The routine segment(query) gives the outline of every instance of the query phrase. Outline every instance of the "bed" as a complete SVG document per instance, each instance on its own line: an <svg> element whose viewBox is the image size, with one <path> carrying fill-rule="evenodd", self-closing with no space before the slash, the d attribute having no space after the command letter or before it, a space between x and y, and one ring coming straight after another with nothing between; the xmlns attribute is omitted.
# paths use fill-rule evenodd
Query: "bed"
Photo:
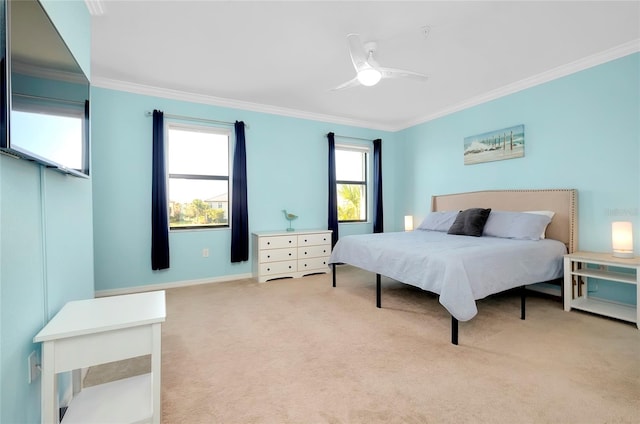
<svg viewBox="0 0 640 424"><path fill-rule="evenodd" d="M525 318L526 285L558 279L563 275L563 255L574 251L577 245L577 191L572 189L548 189L544 190L495 190L432 196L431 211L441 216L473 208L491 208L494 214L490 217L493 230L501 211L504 215L523 216L512 212L552 211L554 216L543 231L544 239L537 240L488 237L489 221L482 237L451 235L446 232L420 229L409 232L397 232L346 236L340 239L335 246L329 261L333 271L333 286L336 287L336 264L347 264L376 273L376 307L381 308L381 275L438 294L439 301L451 315L451 342L458 345L458 322L471 320L477 313L476 301L500 292L521 287L521 319Z"/></svg>

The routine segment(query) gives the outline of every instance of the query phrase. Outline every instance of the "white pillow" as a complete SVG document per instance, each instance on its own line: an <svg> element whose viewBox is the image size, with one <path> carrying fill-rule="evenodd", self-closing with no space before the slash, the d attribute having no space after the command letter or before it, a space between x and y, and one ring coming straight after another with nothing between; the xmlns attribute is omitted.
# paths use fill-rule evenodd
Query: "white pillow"
<svg viewBox="0 0 640 424"><path fill-rule="evenodd" d="M548 216L550 219L550 223L553 218L555 214L555 212L546 210L540 210L538 211L524 211L524 213L536 214ZM542 233L540 239L545 239L546 227L545 228Z"/></svg>
<svg viewBox="0 0 640 424"><path fill-rule="evenodd" d="M441 211L437 212L431 212L422 222L417 229L426 230L436 231L447 232L455 220L457 216L459 211Z"/></svg>
<svg viewBox="0 0 640 424"><path fill-rule="evenodd" d="M506 211L492 211L489 216L485 225L483 235L486 236L515 239L524 240L540 240L541 236L551 219L546 215L520 212Z"/></svg>

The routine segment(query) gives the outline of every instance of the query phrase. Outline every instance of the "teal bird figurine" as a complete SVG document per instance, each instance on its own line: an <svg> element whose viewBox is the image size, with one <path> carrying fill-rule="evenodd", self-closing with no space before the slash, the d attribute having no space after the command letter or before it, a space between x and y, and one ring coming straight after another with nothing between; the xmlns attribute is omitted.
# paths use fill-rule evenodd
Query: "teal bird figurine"
<svg viewBox="0 0 640 424"><path fill-rule="evenodd" d="M295 231L293 230L291 222L294 220L298 218L298 216L294 214L289 213L285 210L282 210L283 214L284 212L285 217L289 222L289 228L286 229L286 231Z"/></svg>

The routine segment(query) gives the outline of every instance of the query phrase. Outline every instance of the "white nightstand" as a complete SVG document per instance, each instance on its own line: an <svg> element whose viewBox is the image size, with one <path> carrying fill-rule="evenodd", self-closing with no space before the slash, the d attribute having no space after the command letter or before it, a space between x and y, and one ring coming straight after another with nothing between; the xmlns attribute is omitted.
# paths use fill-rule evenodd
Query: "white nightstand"
<svg viewBox="0 0 640 424"><path fill-rule="evenodd" d="M588 297L587 278L596 278L636 286L636 304L640 305L639 277L640 257L625 259L613 257L611 254L590 252L575 252L564 256L564 310L569 312L572 308L635 323L640 330L640 309L636 306L598 299ZM610 270L610 267L634 270L629 273Z"/></svg>
<svg viewBox="0 0 640 424"><path fill-rule="evenodd" d="M144 355L151 354L151 373L87 388L79 392L72 400L64 417L63 423L149 423L160 424L161 418L160 390L161 376L161 325L166 316L164 291L149 292L68 302L34 338L34 342L42 342L42 380L41 387L42 423L58 423L58 403L57 374L108 362Z"/></svg>

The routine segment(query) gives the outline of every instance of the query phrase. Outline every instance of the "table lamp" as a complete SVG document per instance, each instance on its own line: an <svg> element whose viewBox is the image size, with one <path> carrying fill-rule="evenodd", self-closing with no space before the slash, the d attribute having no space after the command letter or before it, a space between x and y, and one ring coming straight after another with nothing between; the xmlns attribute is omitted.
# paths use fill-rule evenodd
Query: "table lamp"
<svg viewBox="0 0 640 424"><path fill-rule="evenodd" d="M404 217L404 230L407 231L412 231L413 229L413 216L409 215L408 215Z"/></svg>
<svg viewBox="0 0 640 424"><path fill-rule="evenodd" d="M633 247L633 243L632 222L620 222L612 222L612 249L613 251L612 256L620 258L634 258Z"/></svg>

